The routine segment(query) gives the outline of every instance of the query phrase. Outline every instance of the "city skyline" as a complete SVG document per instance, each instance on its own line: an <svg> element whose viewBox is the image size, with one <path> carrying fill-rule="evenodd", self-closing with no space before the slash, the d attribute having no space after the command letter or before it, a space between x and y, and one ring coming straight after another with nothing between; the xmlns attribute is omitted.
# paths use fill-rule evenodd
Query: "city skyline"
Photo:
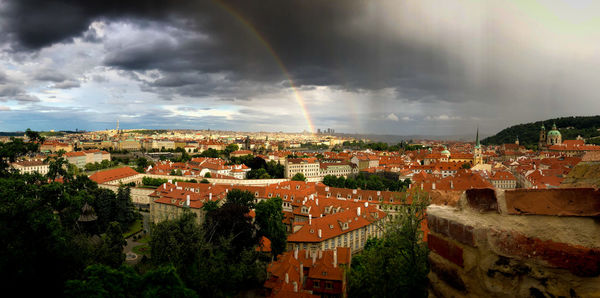
<svg viewBox="0 0 600 298"><path fill-rule="evenodd" d="M454 135L470 133L478 124L483 134L492 134L512 125L563 116L596 115L600 107L594 91L600 67L600 25L596 14L600 4L588 1L521 1L517 3L490 1L485 3L426 1L397 3L393 1L264 2L257 4L236 1L200 3L158 4L152 1L126 1L120 4L87 4L58 1L7 1L0 13L0 131L45 130L96 130L112 128L118 118L123 128L213 129L255 131L315 132L319 128L334 128L336 132L405 135Z"/></svg>

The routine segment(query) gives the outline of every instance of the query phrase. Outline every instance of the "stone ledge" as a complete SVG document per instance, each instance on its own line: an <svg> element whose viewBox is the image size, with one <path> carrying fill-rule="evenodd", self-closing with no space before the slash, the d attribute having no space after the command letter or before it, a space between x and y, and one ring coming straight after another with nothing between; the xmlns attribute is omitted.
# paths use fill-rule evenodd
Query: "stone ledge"
<svg viewBox="0 0 600 298"><path fill-rule="evenodd" d="M600 275L600 249L590 248L562 243L549 240L543 240L533 237L528 237L520 233L509 231L491 230L488 238L498 252L505 255L518 257L522 259L531 259L545 261L549 266L562 269L566 269L575 275L583 277L594 277Z"/></svg>
<svg viewBox="0 0 600 298"><path fill-rule="evenodd" d="M557 188L559 189L529 190L515 190L505 191L505 197L508 214L517 215L525 214L526 215L543 215L566 216L576 216L591 217L600 216L600 191L592 188Z"/></svg>

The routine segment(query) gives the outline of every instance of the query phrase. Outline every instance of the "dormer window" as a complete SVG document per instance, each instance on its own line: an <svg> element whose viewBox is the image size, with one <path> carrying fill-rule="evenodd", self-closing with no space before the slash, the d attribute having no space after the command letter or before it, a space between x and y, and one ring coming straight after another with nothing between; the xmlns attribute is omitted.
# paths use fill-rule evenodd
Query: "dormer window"
<svg viewBox="0 0 600 298"><path fill-rule="evenodd" d="M391 203L395 202L394 201L393 197L392 199L391 197L389 201L391 202L389 203Z"/></svg>
<svg viewBox="0 0 600 298"><path fill-rule="evenodd" d="M372 201L372 197L370 195L368 198L368 201Z"/></svg>
<svg viewBox="0 0 600 298"><path fill-rule="evenodd" d="M330 193L327 193L326 197L328 198L332 195Z"/></svg>
<svg viewBox="0 0 600 298"><path fill-rule="evenodd" d="M349 195L348 193L347 198L350 199L351 197L350 193Z"/></svg>
<svg viewBox="0 0 600 298"><path fill-rule="evenodd" d="M268 196L270 199L272 197L272 193L269 193Z"/></svg>
<svg viewBox="0 0 600 298"><path fill-rule="evenodd" d="M257 190L255 193L256 198L257 197L259 196L259 192Z"/></svg>
<svg viewBox="0 0 600 298"><path fill-rule="evenodd" d="M287 201L288 196L286 195L284 195L284 199L286 199Z"/></svg>

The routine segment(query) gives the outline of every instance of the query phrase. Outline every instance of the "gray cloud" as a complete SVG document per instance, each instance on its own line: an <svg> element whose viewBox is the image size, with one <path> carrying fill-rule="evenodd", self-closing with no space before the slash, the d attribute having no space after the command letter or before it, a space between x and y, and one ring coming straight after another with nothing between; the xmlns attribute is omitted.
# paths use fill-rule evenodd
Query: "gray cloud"
<svg viewBox="0 0 600 298"><path fill-rule="evenodd" d="M103 44L105 54L97 57L108 69L121 71L138 82L140 90L174 102L180 97L202 100L211 97L231 105L246 104L256 98L276 93L292 86L287 80L288 74L303 93L312 93L318 85L362 95L364 113L380 115L404 117L448 125L448 129L460 130L473 123L472 115L489 119L490 130L502 128L508 122L542 119L560 114L581 114L600 109L595 91L600 75L600 25L597 21L599 4L580 1L560 3L540 2L535 5L559 18L561 22L536 13L540 10L520 4L494 0L474 3L437 0L408 1L302 0L280 1L276 0L182 1L139 0L135 1L13 0L0 9L1 26L0 41L10 41L13 51L29 53L60 43L68 44L78 37L84 41ZM38 80L54 82L54 87L79 87L73 79L81 74L41 71L33 77ZM126 35L117 30L104 30L89 27L94 20L132 32ZM364 127L374 130L380 129L381 122L368 120ZM414 105L410 115L403 113L401 105ZM110 84L110 80L92 78L93 83ZM365 93L393 88L394 93ZM390 107L389 99L396 100L397 107ZM345 112L333 109L328 114ZM19 90L11 95L25 94Z"/></svg>
<svg viewBox="0 0 600 298"><path fill-rule="evenodd" d="M80 83L77 81L67 80L65 81L53 84L52 86L53 88L64 89L68 89L80 87Z"/></svg>

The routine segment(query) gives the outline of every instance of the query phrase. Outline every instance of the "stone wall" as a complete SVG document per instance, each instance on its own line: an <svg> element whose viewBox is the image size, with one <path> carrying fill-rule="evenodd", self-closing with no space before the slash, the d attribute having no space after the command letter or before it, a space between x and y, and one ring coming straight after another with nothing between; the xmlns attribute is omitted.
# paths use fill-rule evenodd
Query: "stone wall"
<svg viewBox="0 0 600 298"><path fill-rule="evenodd" d="M428 245L430 249L430 297L600 297L600 193L597 189L572 188L545 190L513 190L471 189L462 194L456 206L431 205L428 209Z"/></svg>

